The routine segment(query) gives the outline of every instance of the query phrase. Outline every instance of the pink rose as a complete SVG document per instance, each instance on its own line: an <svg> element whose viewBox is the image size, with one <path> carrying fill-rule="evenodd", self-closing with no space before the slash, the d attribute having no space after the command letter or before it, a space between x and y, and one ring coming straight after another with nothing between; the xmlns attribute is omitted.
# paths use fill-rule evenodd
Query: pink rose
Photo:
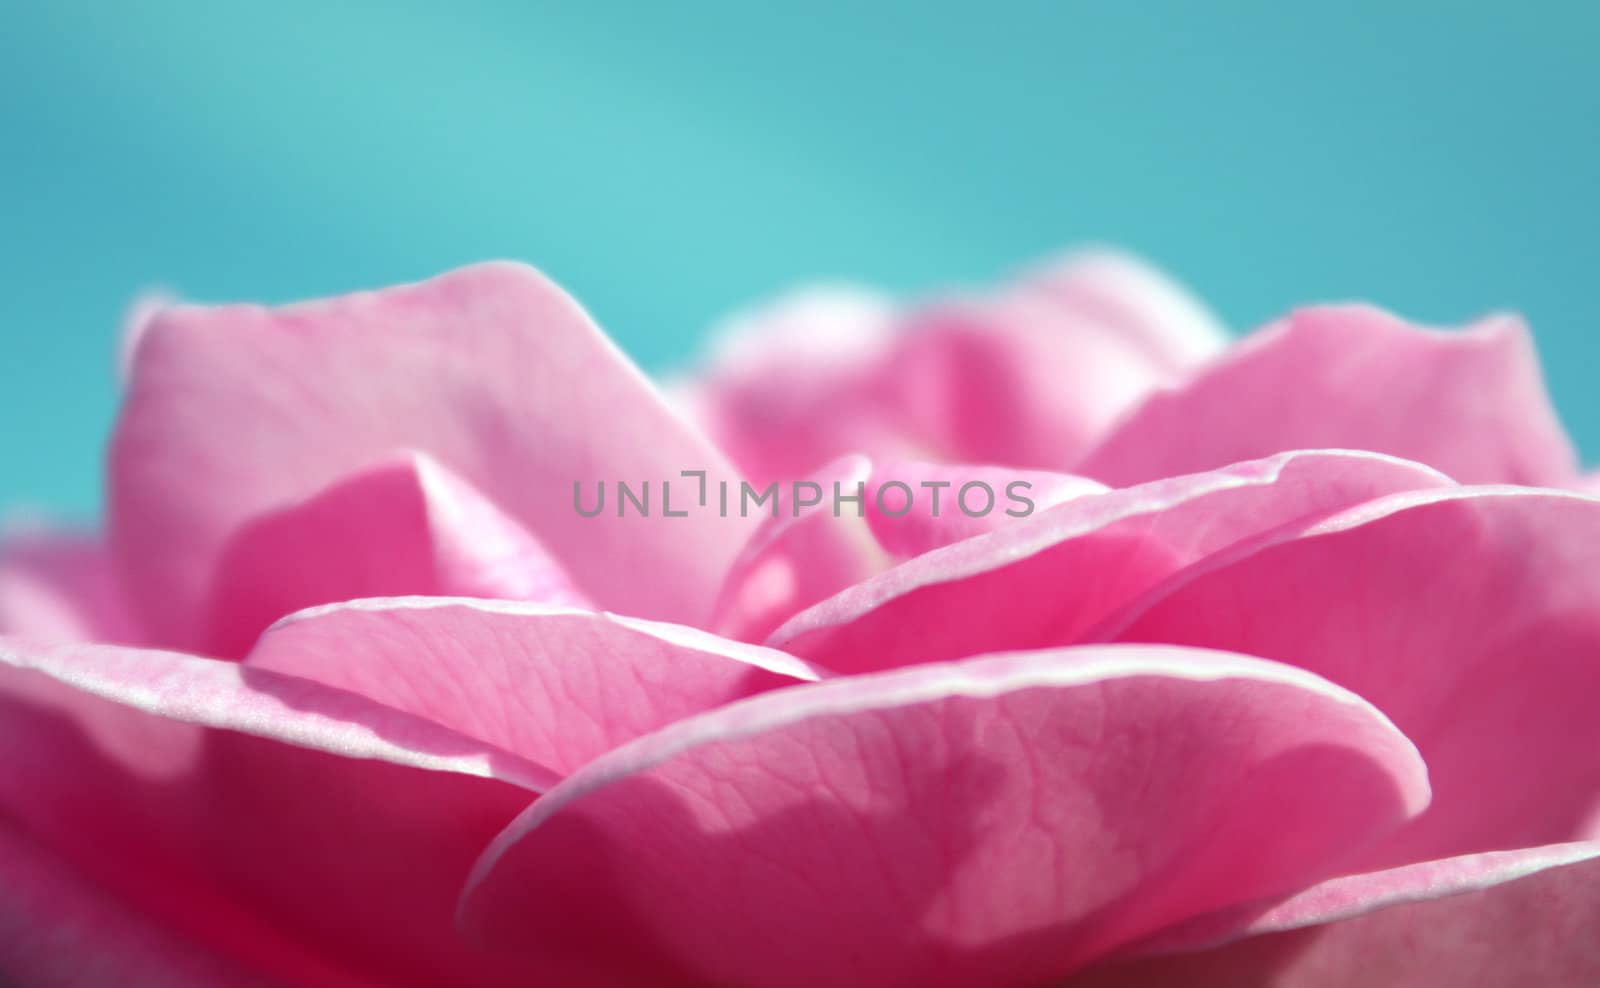
<svg viewBox="0 0 1600 988"><path fill-rule="evenodd" d="M1416 328L1371 307L1308 308L1232 347L1198 303L1131 259L1089 254L1039 270L995 294L902 309L863 293L805 295L744 319L707 372L662 398L560 290L525 266L481 264L424 283L282 308L159 306L135 319L126 396L110 449L105 538L34 529L10 536L0 566L0 975L20 985L1410 986L1600 984L1600 500L1587 497L1520 321L1498 316L1458 334ZM775 483L777 515L738 504Z"/></svg>

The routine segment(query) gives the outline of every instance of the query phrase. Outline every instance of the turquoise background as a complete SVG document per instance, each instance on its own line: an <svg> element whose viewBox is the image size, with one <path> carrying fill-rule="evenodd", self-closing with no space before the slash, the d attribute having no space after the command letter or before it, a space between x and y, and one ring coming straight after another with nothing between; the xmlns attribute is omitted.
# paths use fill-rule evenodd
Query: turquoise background
<svg viewBox="0 0 1600 988"><path fill-rule="evenodd" d="M1145 253L1178 274L1241 330L1305 300L1367 297L1423 321L1459 321L1492 308L1519 308L1532 319L1560 408L1587 453L1600 453L1600 397L1590 380L1600 349L1600 194L1599 5L1587 3L1034 3L364 3L10 2L0 25L0 501L87 516L98 504L100 455L116 399L113 352L122 305L140 287L165 284L192 298L282 300L412 279L485 256L523 257L565 282L648 369L682 364L717 315L809 276L846 276L906 291L989 280L1034 257L1080 241L1115 242Z"/></svg>

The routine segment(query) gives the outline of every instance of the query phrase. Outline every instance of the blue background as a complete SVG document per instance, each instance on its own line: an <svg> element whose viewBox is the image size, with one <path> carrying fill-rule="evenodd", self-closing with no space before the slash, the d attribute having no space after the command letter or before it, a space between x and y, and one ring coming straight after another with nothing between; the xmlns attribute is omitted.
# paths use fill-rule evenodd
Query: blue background
<svg viewBox="0 0 1600 988"><path fill-rule="evenodd" d="M1493 308L1519 308L1532 319L1559 407L1586 453L1600 453L1600 396L1591 383L1600 323L1600 88L1594 59L1600 4L1386 3L748 3L121 3L12 0L0 25L0 500L86 517L98 504L100 456L117 399L112 356L122 306L139 287L165 284L192 298L282 300L418 278L472 260L501 255L531 260L567 285L648 369L683 364L714 317L806 277L844 276L907 291L997 278L1018 264L1077 241L1115 242L1145 253L1180 276L1241 330L1302 301L1365 297L1424 321L1456 322Z"/></svg>

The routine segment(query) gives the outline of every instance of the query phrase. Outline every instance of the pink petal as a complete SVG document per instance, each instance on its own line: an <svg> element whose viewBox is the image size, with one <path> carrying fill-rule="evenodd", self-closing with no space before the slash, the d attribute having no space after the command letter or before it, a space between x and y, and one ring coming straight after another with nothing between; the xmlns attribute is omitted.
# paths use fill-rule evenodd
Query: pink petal
<svg viewBox="0 0 1600 988"><path fill-rule="evenodd" d="M250 667L294 675L366 696L393 709L407 711L565 774L612 748L685 717L761 691L817 678L805 664L780 652L726 640L686 627L553 606L441 598L409 598L336 605L296 614L271 628L245 662Z"/></svg>
<svg viewBox="0 0 1600 988"><path fill-rule="evenodd" d="M135 355L154 318L164 309L178 304L179 299L164 290L150 290L142 293L131 302L123 316L121 339L118 354L118 373L124 381L131 371Z"/></svg>
<svg viewBox="0 0 1600 988"><path fill-rule="evenodd" d="M739 316L719 332L720 340L703 375L681 384L676 397L747 476L758 483L806 477L847 452L896 450L913 441L879 378L893 344L894 310L889 300L859 289L816 288L794 293L765 308Z"/></svg>
<svg viewBox="0 0 1600 988"><path fill-rule="evenodd" d="M1227 340L1213 319L1181 288L1132 258L1109 253L1088 253L1067 258L1032 272L995 296L934 304L909 317L901 344L885 368L885 386L897 393L915 428L929 438L923 445L941 459L1051 470L1070 470L1122 414L1156 388L1221 349Z"/></svg>
<svg viewBox="0 0 1600 988"><path fill-rule="evenodd" d="M1162 934L1151 946L1162 952L1205 945L1207 940L1232 940L1243 934L1271 933L1340 921L1395 906L1487 889L1543 871L1600 858L1600 842L1582 841L1530 848L1482 853L1428 861L1384 870L1352 874L1327 880L1276 904L1252 904L1240 912L1226 911Z"/></svg>
<svg viewBox="0 0 1600 988"><path fill-rule="evenodd" d="M795 487L780 484L776 515L768 514L733 564L714 612L711 627L728 637L757 642L797 612L882 570L889 561L874 542L866 518L869 507L865 492L873 467L863 456L849 456L828 465L802 482L815 485L800 492L806 499L817 498L817 503L802 507ZM860 502L847 503L836 498L861 498Z"/></svg>
<svg viewBox="0 0 1600 988"><path fill-rule="evenodd" d="M867 500L867 519L876 540L886 551L905 559L1000 528L1020 517L1027 517L1075 498L1106 493L1107 487L1095 481L1058 473L962 465L941 465L901 461L884 464L875 471Z"/></svg>
<svg viewBox="0 0 1600 988"><path fill-rule="evenodd" d="M534 961L583 959L639 983L1032 985L1056 977L1131 938L1222 905L1293 890L1329 873L1350 852L1419 810L1428 801L1425 771L1409 743L1366 703L1296 670L1244 657L1153 647L1069 649L906 670L778 691L678 724L601 758L552 790L490 846L463 898L463 920L492 943Z"/></svg>
<svg viewBox="0 0 1600 988"><path fill-rule="evenodd" d="M856 291L827 290L802 293L741 321L702 378L683 389L684 402L748 474L761 481L802 477L846 453L861 452L875 459L922 459L1061 469L1075 463L1120 415L1149 391L1214 353L1226 340L1216 323L1188 294L1133 258L1090 252L1044 267L993 294L941 300L898 314L886 299Z"/></svg>
<svg viewBox="0 0 1600 988"><path fill-rule="evenodd" d="M236 988L267 988L288 983L243 968L198 943L183 939L83 880L71 868L0 823L0 912L0 983L31 988L100 988L110 984L141 988L213 988L222 984Z"/></svg>
<svg viewBox="0 0 1600 988"><path fill-rule="evenodd" d="M98 535L46 529L16 531L0 541L0 634L21 635L47 640L137 643L142 636L129 612L111 559Z"/></svg>
<svg viewBox="0 0 1600 988"><path fill-rule="evenodd" d="M1370 699L1416 741L1428 763L1436 797L1429 812L1377 849L1366 868L1503 848L1531 846L1599 835L1594 814L1600 795L1600 718L1595 717L1600 682L1600 501L1573 494L1517 488L1462 488L1401 494L1330 518L1290 526L1178 576L1093 634L1097 637L1226 648L1295 663Z"/></svg>
<svg viewBox="0 0 1600 988"><path fill-rule="evenodd" d="M1044 292L1016 289L992 298L954 300L931 305L907 317L901 343L884 368L882 388L891 389L927 453L916 458L1054 470L1069 469L1125 410L1162 380L1162 375L1140 351L1108 326L1066 310Z"/></svg>
<svg viewBox="0 0 1600 988"><path fill-rule="evenodd" d="M1417 465L1365 452L1295 452L1222 470L1077 499L912 560L802 612L772 634L766 642L840 672L861 672L921 661L937 661L999 649L1019 649L1071 643L1098 620L1180 570L1240 540L1292 520L1329 513L1392 492L1449 483L1444 477Z"/></svg>
<svg viewBox="0 0 1600 988"><path fill-rule="evenodd" d="M100 646L39 646L3 639L0 658L0 816L92 886L180 940L202 943L242 965L300 984L497 982L513 968L481 957L456 938L451 907L474 856L554 775L509 753L352 694L265 670L175 654ZM39 922L67 934L71 912Z"/></svg>
<svg viewBox="0 0 1600 988"><path fill-rule="evenodd" d="M1203 304L1188 291L1139 259L1113 250L1098 249L1070 254L1033 272L1024 282L1045 291L1065 308L1116 329L1123 338L1136 346L1153 364L1171 373L1180 373L1221 353L1229 342L1225 331Z"/></svg>
<svg viewBox="0 0 1600 988"><path fill-rule="evenodd" d="M1287 449L1340 447L1373 450L1426 463L1465 483L1567 484L1576 474L1575 455L1548 400L1527 328L1514 317L1492 317L1464 332L1448 333L1415 328L1382 311L1359 305L1302 310L1243 344L1181 388L1152 395L1073 470L1117 486L1210 468Z"/></svg>
<svg viewBox="0 0 1600 988"><path fill-rule="evenodd" d="M138 348L126 402L113 440L109 505L112 540L141 608L162 642L193 648L203 635L201 608L225 545L241 526L260 515L304 501L341 477L399 449L422 450L463 477L540 539L600 606L666 619L703 620L749 524L704 511L665 524L660 517L577 516L573 485L649 481L655 487L689 469L729 475L720 453L668 411L659 396L566 294L524 265L493 263L465 268L419 284L275 309L243 306L165 308L153 319Z"/></svg>
<svg viewBox="0 0 1600 988"><path fill-rule="evenodd" d="M304 502L270 513L245 525L223 550L208 607L210 633L204 651L217 656L241 657L269 624L286 614L320 604L367 597L408 595L463 596L528 600L575 605L587 604L584 596L544 546L462 480L421 453L399 455L344 478Z"/></svg>
<svg viewBox="0 0 1600 988"><path fill-rule="evenodd" d="M1069 983L1072 988L1158 988L1197 985L1271 985L1280 988L1342 988L1351 984L1381 988L1502 988L1509 985L1568 986L1600 984L1600 877L1600 845L1590 844L1506 852L1427 864L1387 874L1388 881L1412 887L1368 903L1379 907L1344 919L1340 910L1328 911L1328 924L1251 937L1214 950L1143 958L1117 963ZM1344 893L1384 876L1362 876L1326 883ZM1292 898L1286 908L1305 905L1307 896Z"/></svg>

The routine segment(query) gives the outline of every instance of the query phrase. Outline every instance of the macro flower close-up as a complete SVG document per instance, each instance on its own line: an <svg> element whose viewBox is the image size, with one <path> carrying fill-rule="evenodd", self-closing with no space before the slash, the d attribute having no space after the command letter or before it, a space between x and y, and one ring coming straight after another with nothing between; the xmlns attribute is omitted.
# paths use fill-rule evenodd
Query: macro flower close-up
<svg viewBox="0 0 1600 988"><path fill-rule="evenodd" d="M989 1L451 3L18 0L0 30L0 881L0 988L1600 988L1600 293L1593 288L1600 220L1600 5Z"/></svg>
<svg viewBox="0 0 1600 988"><path fill-rule="evenodd" d="M1189 293L1132 257L1098 250L1056 258L993 290L908 303L823 288L739 316L703 368L658 389L566 293L529 266L496 261L413 284L278 307L150 303L129 317L125 388L109 449L103 530L15 529L0 556L0 815L8 893L0 909L0 970L24 985L1330 985L1587 984L1600 975L1600 527L1600 511L1547 399L1528 330L1512 315L1439 331L1368 306L1306 307L1234 343Z"/></svg>

